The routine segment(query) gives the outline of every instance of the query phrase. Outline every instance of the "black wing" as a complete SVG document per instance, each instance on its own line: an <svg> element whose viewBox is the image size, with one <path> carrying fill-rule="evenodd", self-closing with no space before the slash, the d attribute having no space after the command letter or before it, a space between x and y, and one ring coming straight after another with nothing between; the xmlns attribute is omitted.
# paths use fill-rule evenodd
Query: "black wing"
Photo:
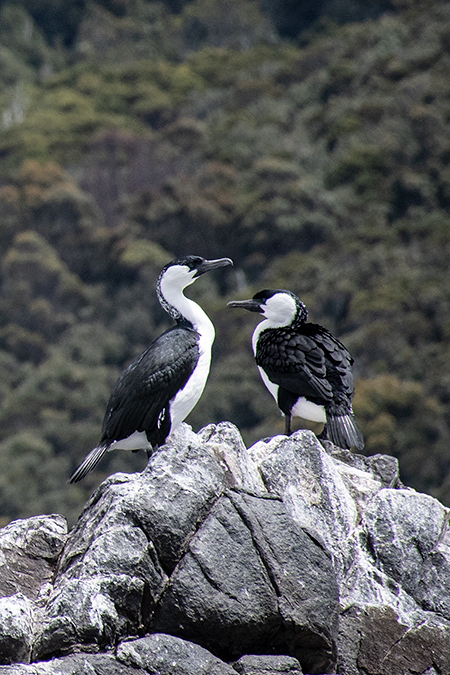
<svg viewBox="0 0 450 675"><path fill-rule="evenodd" d="M133 360L121 374L112 389L103 421L101 443L126 438L135 431L151 432L157 425L160 414L167 415L167 404L186 383L193 371L199 358L198 333L190 328L178 325L171 328L160 336L141 354Z"/></svg>
<svg viewBox="0 0 450 675"><path fill-rule="evenodd" d="M327 378L332 387L333 393L333 407L332 412L336 414L348 413L351 409L351 402L354 392L354 383L352 369L353 359L344 345L328 331L324 328L315 324L305 324L317 330L315 334L315 339L324 351L327 374Z"/></svg>
<svg viewBox="0 0 450 675"><path fill-rule="evenodd" d="M299 396L304 396L316 403L327 407L331 404L344 404L347 408L353 392L353 379L351 371L352 359L345 346L323 327L309 323L301 326L270 329L262 332L258 341L256 353L256 364L263 368L272 382Z"/></svg>

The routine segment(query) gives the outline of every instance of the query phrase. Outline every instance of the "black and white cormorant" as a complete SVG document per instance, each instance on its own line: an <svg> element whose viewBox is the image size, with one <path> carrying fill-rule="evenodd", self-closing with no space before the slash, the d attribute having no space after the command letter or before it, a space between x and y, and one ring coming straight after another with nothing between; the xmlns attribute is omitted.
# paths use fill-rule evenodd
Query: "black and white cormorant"
<svg viewBox="0 0 450 675"><path fill-rule="evenodd" d="M262 314L264 318L255 328L252 338L252 347L261 377L285 418L285 434L291 435L291 420L293 416L300 418L300 426L312 430L319 436L326 437L339 447L361 450L364 444L362 435L354 420L351 403L354 391L352 369L353 360L344 345L322 326L307 322L307 311L305 306L291 291L270 289L258 292L253 299L229 302L227 306L242 308Z"/></svg>
<svg viewBox="0 0 450 675"><path fill-rule="evenodd" d="M168 263L160 273L156 288L159 301L164 310L175 320L176 324L153 341L120 375L111 392L103 421L100 442L86 457L70 478L71 483L79 481L98 464L106 452L116 449L134 450L145 449L149 456L154 449L164 443L169 433L180 425L197 403L204 389L210 369L211 349L215 335L214 326L200 306L183 294L183 290L202 274L219 267L233 264L229 258L206 260L198 256L188 256Z"/></svg>

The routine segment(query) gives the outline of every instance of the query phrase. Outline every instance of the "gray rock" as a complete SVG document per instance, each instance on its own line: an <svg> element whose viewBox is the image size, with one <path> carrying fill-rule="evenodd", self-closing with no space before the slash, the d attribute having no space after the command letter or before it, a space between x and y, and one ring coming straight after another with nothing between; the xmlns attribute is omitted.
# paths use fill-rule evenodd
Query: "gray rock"
<svg viewBox="0 0 450 675"><path fill-rule="evenodd" d="M149 673L161 675L235 675L233 668L217 658L205 649L198 645L170 635L157 633L140 639L121 643L117 649L117 658L119 662L134 668L140 668Z"/></svg>
<svg viewBox="0 0 450 675"><path fill-rule="evenodd" d="M146 470L140 475L116 475L105 481L91 498L68 540L60 561L53 590L45 609L33 648L33 659L37 659L65 653L79 645L94 649L112 647L124 636L143 634L148 628L192 639L219 655L229 653L236 658L246 651L258 651L275 632L276 643L300 653L307 663L318 661L326 668L335 659L333 641L337 615L337 584L329 555L315 539L298 527L279 499L270 498L235 428L227 423L204 431L200 436L193 434L186 425L171 438L171 443L152 457ZM231 477L238 489L221 496ZM245 487L265 497L252 496L240 491Z"/></svg>
<svg viewBox="0 0 450 675"><path fill-rule="evenodd" d="M421 568L421 576L414 591L414 597L424 610L432 611L450 621L450 557L448 553L448 547L450 543L450 534L448 531L442 540L423 562Z"/></svg>
<svg viewBox="0 0 450 675"><path fill-rule="evenodd" d="M373 498L364 513L364 521L367 528L369 544L373 552L374 559L390 578L397 582L413 597L423 573L423 563L436 547L446 530L448 516L443 506L435 499L430 496L417 493L412 490L381 489Z"/></svg>
<svg viewBox="0 0 450 675"><path fill-rule="evenodd" d="M382 482L383 487L403 487L399 477L399 467L397 458L386 455L377 454L365 459L368 467Z"/></svg>
<svg viewBox="0 0 450 675"><path fill-rule="evenodd" d="M26 519L13 521L0 530L0 597L12 596L17 593L21 593L31 600L37 600L43 586L52 579L57 561L67 537L67 524L63 516L57 515L39 516Z"/></svg>
<svg viewBox="0 0 450 675"><path fill-rule="evenodd" d="M86 654L81 653L74 655L69 655L65 657L52 659L47 661L29 665L24 665L6 666L0 667L0 675L148 675L148 671L131 666L127 667L122 663L118 662L113 654Z"/></svg>
<svg viewBox="0 0 450 675"><path fill-rule="evenodd" d="M302 670L299 661L295 658L282 655L245 655L233 664L234 669L241 675L277 675L281 674L294 675L302 675Z"/></svg>
<svg viewBox="0 0 450 675"><path fill-rule="evenodd" d="M382 487L403 487L399 477L399 467L397 458L391 456L378 454L368 457L352 452L350 450L338 448L328 441L322 441L321 443L324 448L333 458L371 475L375 479L381 481Z"/></svg>
<svg viewBox="0 0 450 675"><path fill-rule="evenodd" d="M8 664L20 661L28 662L32 644L35 613L46 600L58 558L67 536L67 523L61 515L41 516L11 522L0 531L0 664Z"/></svg>
<svg viewBox="0 0 450 675"><path fill-rule="evenodd" d="M435 667L440 674L450 673L450 625L434 621L432 617L428 617L428 621L411 628L404 624L393 610L386 606L372 606L374 607L354 608L347 612L341 624L341 630L345 637L346 644L340 643L338 672L343 675L394 675L432 674Z"/></svg>
<svg viewBox="0 0 450 675"><path fill-rule="evenodd" d="M337 573L341 575L352 554L347 542L359 519L358 506L354 497L348 488L347 478L349 471L348 465L339 466L325 450L311 431L296 431L291 437L280 437L276 444L267 444L261 448L261 442L249 449L251 456L257 458L261 475L268 491L282 499L295 521L322 540L327 549L332 553ZM367 475L363 490L365 502L367 492L374 495L382 486ZM353 469L353 474L357 472L361 473L360 469ZM363 479L358 475L358 479L361 484Z"/></svg>
<svg viewBox="0 0 450 675"><path fill-rule="evenodd" d="M447 509L431 497L404 488L399 481L397 460L380 455L366 458L318 441L311 432L303 431L258 442L247 451L235 426L226 423L208 426L196 434L185 424L153 456L143 474L110 476L92 496L68 538L61 516L42 516L12 523L0 531L0 663L0 674L122 675L182 675L242 673L249 675L338 673L342 675L442 675L450 672L450 536ZM26 665L31 654L36 663Z"/></svg>
<svg viewBox="0 0 450 675"><path fill-rule="evenodd" d="M317 541L297 526L280 501L229 491L217 503L190 543L189 550L175 571L155 613L153 625L155 630L182 636L199 642L222 658L238 657L244 653L259 653L270 644L274 651L295 655L312 672L326 672L335 661L333 638L337 617L337 585L329 554Z"/></svg>
<svg viewBox="0 0 450 675"><path fill-rule="evenodd" d="M433 643L439 653L439 665L444 673L450 653L450 643L445 644L449 629L450 571L450 539L446 532L448 516L447 510L431 497L401 487L396 460L379 455L367 458L334 448L331 444L321 445L310 432L300 431L287 438L278 437L267 444L258 443L249 451L257 463L268 491L281 497L295 519L303 526L319 535L332 552L340 587L340 607L339 636L337 641L338 671L341 675L423 673L433 668L438 662L433 660ZM377 658L371 653L379 650Z"/></svg>
<svg viewBox="0 0 450 675"><path fill-rule="evenodd" d="M362 522L355 530L355 559L341 588L341 612L338 646L338 664L341 675L357 675L361 672L375 675L429 673L438 665L438 672L450 672L450 622L445 618L450 577L444 544L448 512L432 497L403 489L382 489L372 500L365 511ZM427 611L432 606L443 610L434 614ZM438 557L443 566L438 570L435 564ZM429 570L433 570L432 577L425 582Z"/></svg>
<svg viewBox="0 0 450 675"><path fill-rule="evenodd" d="M202 439L224 470L228 486L255 494L265 493L266 489L256 466L250 457L249 452L245 446L238 430L234 425L228 422L223 422L216 425L212 424L204 428L198 433L198 437Z"/></svg>
<svg viewBox="0 0 450 675"><path fill-rule="evenodd" d="M32 602L21 593L17 593L11 596L0 598L0 663L5 664L9 664L19 661L28 662L31 645L31 640L33 624L33 615Z"/></svg>
<svg viewBox="0 0 450 675"><path fill-rule="evenodd" d="M58 567L54 588L46 608L33 650L34 659L60 654L78 644L106 647L114 645L122 637L142 633L166 584L170 572L182 555L187 543L211 505L224 488L224 472L195 434L185 425L177 435L173 435L172 444L163 448L153 456L143 474L117 474L107 479L91 497L69 537Z"/></svg>

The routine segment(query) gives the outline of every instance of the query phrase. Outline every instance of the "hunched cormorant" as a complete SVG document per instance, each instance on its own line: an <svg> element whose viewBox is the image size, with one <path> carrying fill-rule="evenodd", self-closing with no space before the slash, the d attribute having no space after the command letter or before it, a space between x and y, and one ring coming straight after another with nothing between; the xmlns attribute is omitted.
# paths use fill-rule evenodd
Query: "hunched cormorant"
<svg viewBox="0 0 450 675"><path fill-rule="evenodd" d="M351 404L354 391L352 368L353 360L345 346L326 329L319 325L307 322L307 311L305 305L291 291L267 289L259 292L250 300L228 302L228 306L242 308L262 314L265 319L255 327L252 338L253 353L263 382L276 401L285 419L285 434L291 435L291 416L300 417L300 426L311 429L320 437L325 437L341 448L354 448L360 451L364 445L363 438L354 418Z"/></svg>

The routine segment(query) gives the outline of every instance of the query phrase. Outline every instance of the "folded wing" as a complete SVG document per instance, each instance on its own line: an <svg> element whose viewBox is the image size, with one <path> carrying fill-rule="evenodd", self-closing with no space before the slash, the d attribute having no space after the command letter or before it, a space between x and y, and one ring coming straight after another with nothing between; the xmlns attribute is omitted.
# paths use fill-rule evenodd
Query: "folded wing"
<svg viewBox="0 0 450 675"><path fill-rule="evenodd" d="M121 374L113 387L107 406L102 428L101 443L127 438L135 431L146 432L151 444L159 444L165 440L158 432L170 401L179 390L183 388L193 371L199 358L198 333L190 328L178 325L170 329L157 338L142 354L135 358Z"/></svg>

